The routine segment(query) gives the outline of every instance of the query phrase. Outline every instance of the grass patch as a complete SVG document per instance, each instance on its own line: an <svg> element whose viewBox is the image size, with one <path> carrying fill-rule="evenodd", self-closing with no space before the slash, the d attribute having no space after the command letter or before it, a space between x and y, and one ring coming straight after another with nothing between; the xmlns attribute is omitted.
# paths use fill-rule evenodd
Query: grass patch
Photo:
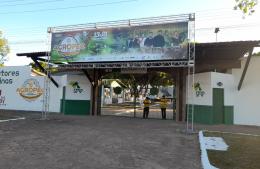
<svg viewBox="0 0 260 169"><path fill-rule="evenodd" d="M204 132L204 136L208 137L212 136L217 137L222 137L228 145L229 146L228 151L219 151L207 150L209 158L211 164L221 169L260 169L260 136L253 136L237 134L218 133L216 132Z"/></svg>
<svg viewBox="0 0 260 169"><path fill-rule="evenodd" d="M3 115L0 115L0 120L5 120L13 118L15 118L15 117Z"/></svg>

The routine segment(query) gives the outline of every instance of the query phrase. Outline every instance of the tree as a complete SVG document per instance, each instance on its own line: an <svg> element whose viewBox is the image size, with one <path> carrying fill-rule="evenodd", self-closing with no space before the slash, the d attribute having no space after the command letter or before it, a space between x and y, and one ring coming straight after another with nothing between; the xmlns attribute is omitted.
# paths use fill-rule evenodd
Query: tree
<svg viewBox="0 0 260 169"><path fill-rule="evenodd" d="M259 57L260 56L260 52L256 52L258 53L254 53L253 56L255 56Z"/></svg>
<svg viewBox="0 0 260 169"><path fill-rule="evenodd" d="M153 95L154 96L158 94L159 92L159 88L157 87L152 87L150 90L150 95Z"/></svg>
<svg viewBox="0 0 260 169"><path fill-rule="evenodd" d="M132 96L134 96L138 97L139 94L144 94L146 95L148 90L149 85L153 86L152 87L167 86L173 85L173 79L168 73L152 71L148 73L150 74L122 74L119 72L114 72L104 76L103 79L120 79L121 82L129 89ZM144 93L143 92L144 89Z"/></svg>
<svg viewBox="0 0 260 169"><path fill-rule="evenodd" d="M6 60L6 56L9 52L10 51L9 48L7 40L4 38L2 33L0 30L0 66L4 66L3 65Z"/></svg>
<svg viewBox="0 0 260 169"><path fill-rule="evenodd" d="M239 9L240 10L246 15L252 15L255 11L255 9L254 9L258 2L258 0L235 0L236 2L236 4L234 8L235 10Z"/></svg>
<svg viewBox="0 0 260 169"><path fill-rule="evenodd" d="M34 62L32 62L29 64L32 68L33 69L38 72L45 73L39 68L38 64L37 66ZM38 63L45 69L49 68L48 67L48 63L41 61ZM49 69L51 73L57 72L57 68L51 67Z"/></svg>
<svg viewBox="0 0 260 169"><path fill-rule="evenodd" d="M113 87L114 92L117 96L118 99L118 95L122 93L122 88L118 86L114 88Z"/></svg>

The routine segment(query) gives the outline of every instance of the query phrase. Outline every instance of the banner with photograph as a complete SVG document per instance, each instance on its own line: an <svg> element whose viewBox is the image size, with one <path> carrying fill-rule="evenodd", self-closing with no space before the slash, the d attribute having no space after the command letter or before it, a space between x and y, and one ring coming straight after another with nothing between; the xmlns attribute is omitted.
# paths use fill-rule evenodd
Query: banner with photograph
<svg viewBox="0 0 260 169"><path fill-rule="evenodd" d="M51 54L51 62L57 63L68 62L103 62L126 61L143 61L166 60L174 60L187 59L188 57L187 51L188 39L188 22L181 22L177 23L173 23L154 25L150 25L130 27L113 28L101 29L85 30L70 32L52 33Z"/></svg>

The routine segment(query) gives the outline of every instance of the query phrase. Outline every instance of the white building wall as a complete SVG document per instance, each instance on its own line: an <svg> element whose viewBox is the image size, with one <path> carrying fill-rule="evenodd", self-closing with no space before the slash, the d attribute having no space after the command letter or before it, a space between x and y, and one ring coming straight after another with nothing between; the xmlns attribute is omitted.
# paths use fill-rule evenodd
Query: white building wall
<svg viewBox="0 0 260 169"><path fill-rule="evenodd" d="M197 96L192 86L193 86L192 79L190 75L190 85L189 92L193 94L188 97L188 104L193 103L196 105L208 105L212 106L213 104L213 88L224 88L224 105L227 106L233 106L234 104L234 94L236 91L235 85L234 83L234 79L233 75L229 74L220 73L214 72L205 72L207 73L203 73L195 74L194 82L196 83L200 83L200 86L205 95L201 96ZM219 81L222 85L220 86L218 85ZM192 97L193 95L193 101L191 101Z"/></svg>
<svg viewBox="0 0 260 169"><path fill-rule="evenodd" d="M203 105L207 105L212 106L212 94L211 77L211 72L206 72L208 73L203 73L195 74L194 83L200 83L200 86L205 95L201 96L197 96L195 92L194 93L193 85L192 76L188 76L189 79L190 77L190 82L189 86L188 91L190 94L188 95L187 104ZM187 84L188 86L188 83Z"/></svg>
<svg viewBox="0 0 260 169"><path fill-rule="evenodd" d="M64 81L64 78L66 81L66 76L53 76L53 79L57 82L59 86L58 89L51 81L50 84L50 95L49 100L50 98L49 103L49 111L52 112L60 112L60 104L63 93L63 86L67 85L66 84Z"/></svg>
<svg viewBox="0 0 260 169"><path fill-rule="evenodd" d="M37 111L42 111L43 107L43 94L42 94L38 97L34 99L26 99L19 94L17 90L18 89L22 88L26 81L26 80L30 79L34 79L35 80L39 83L39 87L43 90L44 90L44 78L46 77L40 76L31 76L31 71L30 67L22 66L12 66L8 67L4 67L0 68L0 88L1 92L0 99L0 109L13 110ZM53 78L58 81L56 82L60 85L58 89L56 86L55 87L51 81L50 84L50 100L49 111L54 112L59 112L60 110L60 100L62 96L62 88L61 77L55 77Z"/></svg>
<svg viewBox="0 0 260 169"><path fill-rule="evenodd" d="M251 125L256 125L260 126L260 78L259 74L260 70L260 57L252 57L244 80L243 83L241 90L236 92L235 95L234 117L234 123L236 124ZM243 69L245 64L245 60L243 60L241 69L233 69L232 72L236 86L235 87L237 91L237 86L241 77Z"/></svg>
<svg viewBox="0 0 260 169"><path fill-rule="evenodd" d="M229 74L219 73L215 72L211 72L211 80L212 88L224 88L224 105L227 106L234 106L234 95L236 91L235 82L234 84L234 79L233 75ZM222 83L221 87L220 85L219 87L218 83Z"/></svg>
<svg viewBox="0 0 260 169"><path fill-rule="evenodd" d="M90 100L91 96L91 84L85 75L67 75L66 93L65 98L67 100ZM74 92L74 89L72 85L70 84L73 82L78 82L79 85L82 90L82 92Z"/></svg>

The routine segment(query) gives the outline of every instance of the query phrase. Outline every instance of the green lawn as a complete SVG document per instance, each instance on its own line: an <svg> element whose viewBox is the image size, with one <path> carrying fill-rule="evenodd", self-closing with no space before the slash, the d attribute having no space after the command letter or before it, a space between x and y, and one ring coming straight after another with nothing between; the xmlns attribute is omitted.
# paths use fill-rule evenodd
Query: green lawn
<svg viewBox="0 0 260 169"><path fill-rule="evenodd" d="M260 169L260 136L253 136L237 134L218 133L216 132L205 132L203 136L207 136L222 137L229 146L228 151L219 151L207 150L209 158L211 164L218 168L223 169Z"/></svg>

